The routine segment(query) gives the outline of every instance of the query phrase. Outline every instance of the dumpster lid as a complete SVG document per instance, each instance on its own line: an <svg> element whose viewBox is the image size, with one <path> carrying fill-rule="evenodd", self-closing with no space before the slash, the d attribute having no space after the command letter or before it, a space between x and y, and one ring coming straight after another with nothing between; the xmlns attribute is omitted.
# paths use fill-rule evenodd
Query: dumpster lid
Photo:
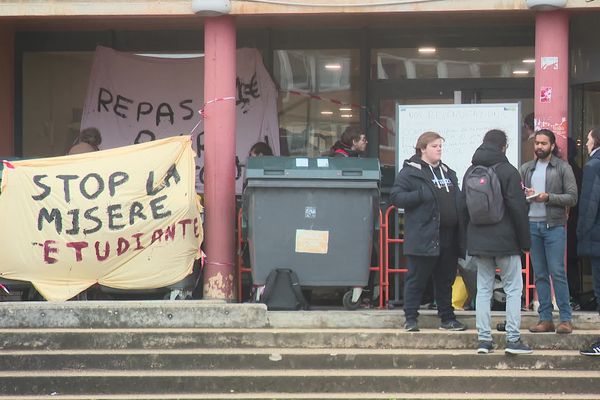
<svg viewBox="0 0 600 400"><path fill-rule="evenodd" d="M338 180L357 180L380 181L380 171L379 160L375 158L337 157L318 157L314 158L304 157L278 157L250 157L247 162L246 180L259 179L300 179L323 180L333 179Z"/></svg>

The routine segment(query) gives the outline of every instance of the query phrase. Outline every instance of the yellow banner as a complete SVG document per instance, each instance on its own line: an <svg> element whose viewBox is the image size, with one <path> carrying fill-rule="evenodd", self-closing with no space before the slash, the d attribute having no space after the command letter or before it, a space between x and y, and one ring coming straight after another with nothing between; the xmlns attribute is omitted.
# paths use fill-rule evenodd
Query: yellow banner
<svg viewBox="0 0 600 400"><path fill-rule="evenodd" d="M201 210L194 188L195 166L190 136L180 136L116 149L55 158L15 161L4 165L0 198L0 276L4 278L30 281L47 300L67 300L96 283L119 289L143 289L163 287L178 282L191 272L194 260L199 257L203 233L200 216Z"/></svg>

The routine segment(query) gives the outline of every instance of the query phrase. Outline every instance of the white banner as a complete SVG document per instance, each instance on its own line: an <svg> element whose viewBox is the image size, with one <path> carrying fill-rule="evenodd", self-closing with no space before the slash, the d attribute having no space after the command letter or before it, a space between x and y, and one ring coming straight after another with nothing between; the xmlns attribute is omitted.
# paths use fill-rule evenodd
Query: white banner
<svg viewBox="0 0 600 400"><path fill-rule="evenodd" d="M102 137L101 150L190 133L198 125L193 133L193 147L197 154L196 165L196 190L203 193L203 169L204 135L203 122L198 112L204 103L215 99L203 99L204 57L182 59L147 57L120 52L99 46L96 51L80 128L95 127L100 130ZM237 86L236 103L237 107L236 162L237 173L236 192L241 194L243 172L240 164L244 164L251 146L258 141L267 141L277 155L279 148L279 133L277 117L277 90L262 62L261 54L255 49L237 49Z"/></svg>

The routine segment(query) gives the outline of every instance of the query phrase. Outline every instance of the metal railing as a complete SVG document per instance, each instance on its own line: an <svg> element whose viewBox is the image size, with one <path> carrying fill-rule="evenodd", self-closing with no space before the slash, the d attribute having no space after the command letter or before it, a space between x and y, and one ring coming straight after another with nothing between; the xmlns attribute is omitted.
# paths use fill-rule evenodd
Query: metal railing
<svg viewBox="0 0 600 400"><path fill-rule="evenodd" d="M379 210L379 230L378 234L379 242L379 266L369 266L369 272L379 272L379 284L380 290L378 306L381 309L388 308L390 297L390 277L395 274L405 273L409 270L404 267L394 267L390 266L390 254L395 245L398 247L404 243L404 239L392 233L390 222L391 217L396 215L397 211L397 207L393 206L389 206L385 211ZM244 264L243 254L245 243L242 232L242 210L238 210L237 221L238 226L237 235L237 257L236 274L237 298L240 302L243 298L243 292L242 283L243 273L252 273L252 268ZM525 306L529 307L533 298L535 286L532 280L530 261L530 255L527 251L525 254L525 265L522 270L525 280L524 290L525 294ZM399 250L396 254L402 254Z"/></svg>
<svg viewBox="0 0 600 400"><path fill-rule="evenodd" d="M380 246L380 265L382 269L383 281L381 284L381 293L380 297L384 302L380 301L380 307L384 308L388 307L390 299L390 277L394 274L406 273L409 270L405 267L397 267L399 266L390 267L390 250L395 246L399 246L404 243L404 239L400 237L402 235L396 235L391 231L390 218L397 214L397 207L392 205L387 208L381 217L379 238ZM525 252L525 265L522 269L522 273L525 281L524 288L525 306L529 308L532 300L535 289L535 285L532 281L530 258L529 252Z"/></svg>

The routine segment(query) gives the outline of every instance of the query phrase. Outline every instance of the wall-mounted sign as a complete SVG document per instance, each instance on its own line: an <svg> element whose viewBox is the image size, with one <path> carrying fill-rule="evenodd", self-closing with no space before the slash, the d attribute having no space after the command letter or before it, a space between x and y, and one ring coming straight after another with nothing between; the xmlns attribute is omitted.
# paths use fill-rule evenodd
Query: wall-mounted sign
<svg viewBox="0 0 600 400"><path fill-rule="evenodd" d="M541 66L542 70L558 70L559 68L559 58L555 56L551 56L553 57L541 57Z"/></svg>

